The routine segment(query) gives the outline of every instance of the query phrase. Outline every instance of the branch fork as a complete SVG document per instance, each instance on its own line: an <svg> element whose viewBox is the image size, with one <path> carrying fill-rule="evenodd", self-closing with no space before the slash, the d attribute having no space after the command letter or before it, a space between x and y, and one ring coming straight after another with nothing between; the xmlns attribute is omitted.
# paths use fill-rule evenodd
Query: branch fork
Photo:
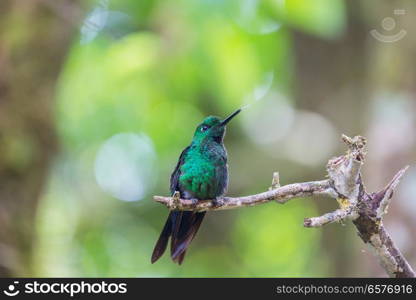
<svg viewBox="0 0 416 300"><path fill-rule="evenodd" d="M416 275L412 268L396 246L384 227L382 221L389 205L394 191L409 166L402 168L383 189L374 193L367 193L362 181L361 170L367 153L366 146L367 140L361 136L349 137L342 134L342 139L347 146L347 151L344 155L330 159L327 165L328 179L317 181L290 184L281 186L278 172L273 173L272 183L268 191L257 194L241 197L224 197L217 199L200 200L196 202L188 199L180 199L180 193L176 191L172 197L154 196L154 200L165 205L172 210L209 211L222 210L248 206L254 206L273 201L283 204L294 198L318 196L326 196L337 200L340 208L321 216L304 219L304 226L309 228L314 227L320 227L330 223L350 221L354 224L362 241L370 247L378 258L382 266L390 277L415 277Z"/></svg>

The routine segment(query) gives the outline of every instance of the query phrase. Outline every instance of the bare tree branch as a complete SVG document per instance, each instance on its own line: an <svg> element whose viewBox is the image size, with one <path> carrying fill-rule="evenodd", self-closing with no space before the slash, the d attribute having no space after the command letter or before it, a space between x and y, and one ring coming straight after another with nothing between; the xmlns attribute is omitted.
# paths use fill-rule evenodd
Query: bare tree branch
<svg viewBox="0 0 416 300"><path fill-rule="evenodd" d="M318 181L290 184L258 194L241 197L225 197L213 200L199 200L196 204L194 201L186 199L181 199L175 202L175 197L154 196L154 200L165 205L171 209L194 211L209 211L230 209L240 207L257 205L269 202L274 200L282 204L293 198L306 197L317 195L321 195L334 196L329 180L321 180L323 181Z"/></svg>
<svg viewBox="0 0 416 300"><path fill-rule="evenodd" d="M324 180L290 184L280 187L279 173L275 172L273 176L272 185L267 192L241 197L224 197L212 200L200 200L196 201L181 199L178 191L171 197L154 196L154 200L165 205L172 210L209 211L221 210L249 206L253 206L273 201L283 204L294 198L321 195L336 199L340 208L332 212L327 213L319 217L305 218L304 227L319 227L331 223L351 220L355 226L361 239L370 247L378 258L381 265L390 277L415 277L415 273L395 244L383 226L382 218L386 212L394 191L408 167L407 166L398 172L387 186L377 193L367 193L362 182L361 170L366 154L366 138L359 136L352 138L343 135L342 140L347 144L348 149L346 154L329 160L327 167L328 179Z"/></svg>

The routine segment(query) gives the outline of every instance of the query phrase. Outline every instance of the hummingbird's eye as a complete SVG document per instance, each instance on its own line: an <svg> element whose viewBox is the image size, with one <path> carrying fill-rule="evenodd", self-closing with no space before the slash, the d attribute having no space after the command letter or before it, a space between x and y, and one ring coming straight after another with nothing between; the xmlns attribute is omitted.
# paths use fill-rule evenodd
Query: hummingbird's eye
<svg viewBox="0 0 416 300"><path fill-rule="evenodd" d="M204 132L210 128L209 126L205 125L203 125L200 130L202 131L200 132Z"/></svg>

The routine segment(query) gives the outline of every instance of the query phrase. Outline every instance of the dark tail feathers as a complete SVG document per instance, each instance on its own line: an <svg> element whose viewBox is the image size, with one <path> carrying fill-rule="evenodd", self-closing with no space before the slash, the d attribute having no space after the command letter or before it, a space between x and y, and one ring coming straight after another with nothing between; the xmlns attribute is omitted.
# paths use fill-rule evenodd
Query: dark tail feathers
<svg viewBox="0 0 416 300"><path fill-rule="evenodd" d="M156 262L163 254L166 250L169 237L171 237L171 256L172 260L180 265L182 262L186 253L187 248L195 236L200 226L205 215L205 212L196 213L189 211L172 211L169 215L164 227L156 244L151 259L152 263Z"/></svg>

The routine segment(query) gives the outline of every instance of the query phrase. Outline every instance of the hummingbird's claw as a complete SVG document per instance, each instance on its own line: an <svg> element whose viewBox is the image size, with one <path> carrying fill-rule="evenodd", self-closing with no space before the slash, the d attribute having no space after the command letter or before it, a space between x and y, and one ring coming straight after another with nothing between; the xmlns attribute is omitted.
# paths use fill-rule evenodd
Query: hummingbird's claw
<svg viewBox="0 0 416 300"><path fill-rule="evenodd" d="M189 200L193 201L192 202L192 205L194 209L196 208L198 203L198 199L194 198L193 198Z"/></svg>
<svg viewBox="0 0 416 300"><path fill-rule="evenodd" d="M175 209L179 206L180 202L180 193L179 191L175 191L172 197L171 205L171 209L173 210Z"/></svg>
<svg viewBox="0 0 416 300"><path fill-rule="evenodd" d="M224 205L225 203L224 199L222 198L216 197L218 198L215 198L212 202L214 207L219 207Z"/></svg>

